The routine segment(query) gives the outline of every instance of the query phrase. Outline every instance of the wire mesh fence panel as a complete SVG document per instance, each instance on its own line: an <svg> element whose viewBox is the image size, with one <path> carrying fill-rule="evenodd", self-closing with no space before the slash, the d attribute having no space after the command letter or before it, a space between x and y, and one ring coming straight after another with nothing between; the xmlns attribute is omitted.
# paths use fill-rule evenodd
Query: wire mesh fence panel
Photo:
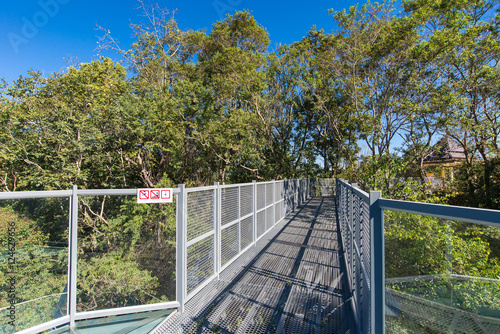
<svg viewBox="0 0 500 334"><path fill-rule="evenodd" d="M241 243L241 249L243 249L250 245L254 240L253 239L253 217L251 216L246 218L241 221L241 229L240 227L241 235L240 241Z"/></svg>
<svg viewBox="0 0 500 334"><path fill-rule="evenodd" d="M253 213L253 185L244 185L240 187L240 213L242 217L247 215Z"/></svg>
<svg viewBox="0 0 500 334"><path fill-rule="evenodd" d="M239 224L235 224L226 228L221 231L221 262L223 266L229 261L235 257L239 252L239 242L238 238L239 228Z"/></svg>
<svg viewBox="0 0 500 334"><path fill-rule="evenodd" d="M317 194L323 196L327 196L334 195L335 193L335 179L323 178L319 178L321 179L316 179L317 185Z"/></svg>
<svg viewBox="0 0 500 334"><path fill-rule="evenodd" d="M214 274L214 236L211 235L187 247L187 292L188 294L198 287Z"/></svg>
<svg viewBox="0 0 500 334"><path fill-rule="evenodd" d="M138 204L135 196L79 196L79 226L77 278L77 312L91 311L158 303L175 299L175 207L170 204Z"/></svg>
<svg viewBox="0 0 500 334"><path fill-rule="evenodd" d="M0 333L14 333L67 315L67 292L68 252L69 202L68 198L0 200Z"/></svg>
<svg viewBox="0 0 500 334"><path fill-rule="evenodd" d="M270 229L274 226L274 206L271 206L266 209L266 231Z"/></svg>
<svg viewBox="0 0 500 334"><path fill-rule="evenodd" d="M349 288L354 302L356 322L361 330L366 333L370 333L371 302L370 265L370 253L369 242L370 238L369 221L369 204L366 202L367 194L365 194L365 198L361 198L351 185L339 181L336 185L336 189L338 208L339 225L341 229L341 235L344 252L346 271ZM326 181L320 180L324 185Z"/></svg>
<svg viewBox="0 0 500 334"><path fill-rule="evenodd" d="M215 191L211 189L209 190L187 192L187 241L191 240L207 233L214 229L214 199Z"/></svg>
<svg viewBox="0 0 500 334"><path fill-rule="evenodd" d="M220 189L221 213L221 222L222 226L223 226L236 220L239 219L239 206L240 202L239 195L239 186L233 186L231 187L225 187Z"/></svg>
<svg viewBox="0 0 500 334"><path fill-rule="evenodd" d="M266 204L266 184L257 184L257 210L261 210L261 209L265 208Z"/></svg>
<svg viewBox="0 0 500 334"><path fill-rule="evenodd" d="M385 210L384 214L386 242L386 320L388 332L395 333L403 329L408 331L420 328L422 332L436 331L446 333L495 333L500 331L500 280L497 279L500 272L500 227L480 225L466 222L445 220L440 218L409 213Z"/></svg>
<svg viewBox="0 0 500 334"><path fill-rule="evenodd" d="M257 238L261 237L264 233L266 230L266 223L265 218L266 220L265 210L264 210L257 213Z"/></svg>
<svg viewBox="0 0 500 334"><path fill-rule="evenodd" d="M274 187L272 182L266 184L266 206L268 206L274 203Z"/></svg>

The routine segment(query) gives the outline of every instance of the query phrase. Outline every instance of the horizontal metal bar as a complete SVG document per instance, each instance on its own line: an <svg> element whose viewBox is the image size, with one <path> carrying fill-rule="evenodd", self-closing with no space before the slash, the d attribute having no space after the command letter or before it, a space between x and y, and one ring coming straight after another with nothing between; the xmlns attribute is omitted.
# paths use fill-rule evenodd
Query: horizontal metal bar
<svg viewBox="0 0 500 334"><path fill-rule="evenodd" d="M435 217L449 220L453 220L498 227L500 227L500 211L487 209L464 207L445 205L425 203L414 202L395 200L381 198L376 201L381 209Z"/></svg>
<svg viewBox="0 0 500 334"><path fill-rule="evenodd" d="M67 315L60 318L55 319L33 327L32 327L15 333L18 334L33 334L42 332L57 327L67 324L69 325L70 318L69 315Z"/></svg>
<svg viewBox="0 0 500 334"><path fill-rule="evenodd" d="M185 189L185 190L187 193L198 192L202 191L213 190L217 188L214 186L206 186L204 187L186 188Z"/></svg>
<svg viewBox="0 0 500 334"><path fill-rule="evenodd" d="M186 302L188 301L193 297L205 287L213 280L217 277L217 274L215 272L213 275L207 278L196 288L189 293L186 298Z"/></svg>
<svg viewBox="0 0 500 334"><path fill-rule="evenodd" d="M80 196L136 196L137 194L137 189L78 189L77 191L77 195ZM172 191L173 194L179 193L181 191L177 188L173 188ZM156 188L152 188L150 189L154 189Z"/></svg>
<svg viewBox="0 0 500 334"><path fill-rule="evenodd" d="M365 192L358 188L354 187L351 186L350 188L357 196L361 198L364 202L369 203L369 194Z"/></svg>
<svg viewBox="0 0 500 334"><path fill-rule="evenodd" d="M78 189L77 191L77 195L80 196L132 196L136 196L137 194L137 189Z"/></svg>
<svg viewBox="0 0 500 334"><path fill-rule="evenodd" d="M69 197L73 194L71 190L52 190L50 191L30 191L8 192L0 192L0 200L16 199L45 198L65 197Z"/></svg>
<svg viewBox="0 0 500 334"><path fill-rule="evenodd" d="M249 214L248 214L230 222L223 225L221 225L221 230L223 230L232 226L240 222L245 219L253 216L253 212Z"/></svg>
<svg viewBox="0 0 500 334"><path fill-rule="evenodd" d="M31 191L9 192L0 192L0 200L15 199L25 199L46 198L69 197L73 194L71 190L51 190L49 191ZM137 189L77 189L77 196L124 196L128 195L132 196L136 196L137 192ZM175 188L172 191L174 194L179 193L179 189Z"/></svg>
<svg viewBox="0 0 500 334"><path fill-rule="evenodd" d="M357 242L354 242L356 254L357 257L359 262L361 263L361 271L364 277L367 281L370 281L370 277L367 275L367 271L365 265L365 264L361 255Z"/></svg>
<svg viewBox="0 0 500 334"><path fill-rule="evenodd" d="M128 314L144 312L160 310L167 309L178 308L180 305L178 301L173 301L171 302L142 305L117 308L101 310L76 313L75 316L75 320L79 320L96 318Z"/></svg>
<svg viewBox="0 0 500 334"><path fill-rule="evenodd" d="M187 240L186 247L188 247L206 238L215 234L215 230L212 230L202 235L188 241Z"/></svg>
<svg viewBox="0 0 500 334"><path fill-rule="evenodd" d="M231 184L223 185L219 185L219 188L227 188L238 187L247 186L251 186L254 184L252 183L239 183L237 184ZM259 184L258 182L257 184Z"/></svg>
<svg viewBox="0 0 500 334"><path fill-rule="evenodd" d="M464 275L451 274L435 274L433 275L427 275L415 276L403 277L391 278L385 279L385 284L402 283L426 281L437 279L448 278L452 278L456 280L466 280L464 281L478 280L499 283L500 279L496 279L481 277L468 276Z"/></svg>

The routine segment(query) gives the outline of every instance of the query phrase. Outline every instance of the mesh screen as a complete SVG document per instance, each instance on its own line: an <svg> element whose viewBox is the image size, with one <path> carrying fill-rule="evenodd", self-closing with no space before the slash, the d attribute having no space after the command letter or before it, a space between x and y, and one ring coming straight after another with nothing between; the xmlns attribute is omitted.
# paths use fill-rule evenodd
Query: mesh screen
<svg viewBox="0 0 500 334"><path fill-rule="evenodd" d="M349 288L353 294L354 304L361 320L360 326L363 331L368 330L370 325L370 284L369 279L370 275L369 212L369 206L349 188L343 184L339 184L337 191L338 207L342 241L344 248L347 267L346 271L349 279Z"/></svg>
<svg viewBox="0 0 500 334"><path fill-rule="evenodd" d="M221 188L221 224L225 225L238 219L239 217L239 187L233 187L229 188Z"/></svg>
<svg viewBox="0 0 500 334"><path fill-rule="evenodd" d="M241 196L240 201L240 207L241 213L240 211L241 216L244 216L253 212L253 186L251 185L247 185L249 186L244 186L240 187L241 194L239 195Z"/></svg>
<svg viewBox="0 0 500 334"><path fill-rule="evenodd" d="M274 205L275 215L275 223L279 222L281 218L281 207L280 209L281 201L280 203L276 203L275 207Z"/></svg>
<svg viewBox="0 0 500 334"><path fill-rule="evenodd" d="M362 259L365 265L365 268L367 272L367 276L370 277L371 273L370 259L370 231L369 208L369 203L362 201L362 212L363 222L361 226L361 239L362 255Z"/></svg>
<svg viewBox="0 0 500 334"><path fill-rule="evenodd" d="M274 226L274 207L270 207L266 209L266 231Z"/></svg>
<svg viewBox="0 0 500 334"><path fill-rule="evenodd" d="M273 198L274 200L273 191L273 187L274 189L273 183L267 183L266 186L266 206L273 204Z"/></svg>
<svg viewBox="0 0 500 334"><path fill-rule="evenodd" d="M191 240L208 232L213 229L214 211L213 213L214 197L214 190L205 190L207 191L191 192L187 194L187 241Z"/></svg>
<svg viewBox="0 0 500 334"><path fill-rule="evenodd" d="M257 213L257 237L260 237L265 231L265 212L264 210Z"/></svg>
<svg viewBox="0 0 500 334"><path fill-rule="evenodd" d="M253 217L251 216L246 218L241 221L241 249L243 249L249 245L253 242Z"/></svg>
<svg viewBox="0 0 500 334"><path fill-rule="evenodd" d="M238 229L239 225L236 224L222 230L221 233L221 261L222 265L224 265L235 256L239 253L238 236Z"/></svg>
<svg viewBox="0 0 500 334"><path fill-rule="evenodd" d="M187 290L188 294L202 283L214 273L214 244L213 235L212 235L192 245L187 248Z"/></svg>
<svg viewBox="0 0 500 334"><path fill-rule="evenodd" d="M283 181L280 181L275 183L275 201L279 201L283 199Z"/></svg>
<svg viewBox="0 0 500 334"><path fill-rule="evenodd" d="M425 299L391 289L387 289L386 300L387 309L386 314L386 329L387 333L400 333L404 332L421 333L500 333L500 321L494 318L480 316L469 312L465 312L452 307L429 301Z"/></svg>
<svg viewBox="0 0 500 334"><path fill-rule="evenodd" d="M265 199L266 191L266 185L264 184L258 184L257 187L257 209L259 210L265 207L265 203L266 203Z"/></svg>

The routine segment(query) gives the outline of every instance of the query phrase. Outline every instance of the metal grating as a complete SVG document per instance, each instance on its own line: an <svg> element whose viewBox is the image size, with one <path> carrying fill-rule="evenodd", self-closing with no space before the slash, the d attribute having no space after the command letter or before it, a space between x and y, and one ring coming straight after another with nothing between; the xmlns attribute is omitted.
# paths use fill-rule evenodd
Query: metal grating
<svg viewBox="0 0 500 334"><path fill-rule="evenodd" d="M274 226L274 208L273 206L266 208L266 230L268 230Z"/></svg>
<svg viewBox="0 0 500 334"><path fill-rule="evenodd" d="M264 184L257 184L257 210L263 209L265 206L266 202L265 198L266 194L266 185Z"/></svg>
<svg viewBox="0 0 500 334"><path fill-rule="evenodd" d="M239 253L239 244L238 235L239 225L235 224L226 228L221 231L221 261L222 265L224 265Z"/></svg>
<svg viewBox="0 0 500 334"><path fill-rule="evenodd" d="M188 241L209 232L214 229L214 190L204 190L206 191L190 192L187 195L187 239Z"/></svg>
<svg viewBox="0 0 500 334"><path fill-rule="evenodd" d="M239 186L234 186L236 187L224 188L220 189L221 211L221 223L223 226L238 219L239 217L239 202L240 204L239 195Z"/></svg>
<svg viewBox="0 0 500 334"><path fill-rule="evenodd" d="M241 249L243 249L250 245L253 241L253 217L251 216L246 218L241 221Z"/></svg>
<svg viewBox="0 0 500 334"><path fill-rule="evenodd" d="M274 194L273 187L274 189L273 183L267 183L266 186L266 206L268 206L274 203Z"/></svg>
<svg viewBox="0 0 500 334"><path fill-rule="evenodd" d="M241 186L240 189L241 194L240 203L241 213L240 211L241 216L245 216L253 212L253 187L252 185L249 185L245 186Z"/></svg>
<svg viewBox="0 0 500 334"><path fill-rule="evenodd" d="M399 291L387 288L388 303L396 308L400 313L393 316L386 316L387 328L387 333L399 333L403 331L415 333L448 333L479 334L500 333L500 320L495 318L482 316L464 311Z"/></svg>
<svg viewBox="0 0 500 334"><path fill-rule="evenodd" d="M213 234L192 245L187 248L187 290L188 294L204 282L208 278L214 274L214 242Z"/></svg>
<svg viewBox="0 0 500 334"><path fill-rule="evenodd" d="M351 320L349 303L344 291L344 276L340 268L341 259L337 242L338 238L335 218L335 205L333 199L314 198L292 220L285 220L257 243L257 247L252 247L220 274L220 280L212 282L186 304L186 311L175 315L162 325L155 333L246 333L250 334L269 333L355 333Z"/></svg>
<svg viewBox="0 0 500 334"><path fill-rule="evenodd" d="M283 187L284 181L280 181L275 183L275 201L277 202L283 199L284 198L284 194Z"/></svg>
<svg viewBox="0 0 500 334"><path fill-rule="evenodd" d="M257 238L258 238L263 235L266 229L266 224L265 220L266 216L265 215L265 211L261 211L257 213Z"/></svg>
<svg viewBox="0 0 500 334"><path fill-rule="evenodd" d="M337 184L337 190L336 188L342 241L346 266L346 279L355 306L354 314L361 331L366 333L370 333L371 314L370 297L371 299L370 282L370 254L369 205L364 200L355 193L351 186L341 181Z"/></svg>

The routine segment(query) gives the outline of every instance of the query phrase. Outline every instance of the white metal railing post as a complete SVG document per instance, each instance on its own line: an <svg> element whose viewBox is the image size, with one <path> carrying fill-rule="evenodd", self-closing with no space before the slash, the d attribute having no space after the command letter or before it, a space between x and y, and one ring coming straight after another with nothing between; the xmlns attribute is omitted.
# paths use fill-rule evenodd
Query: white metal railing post
<svg viewBox="0 0 500 334"><path fill-rule="evenodd" d="M68 271L69 275L68 280L68 314L70 318L70 326L75 327L75 319L77 300L77 254L78 250L77 246L78 228L78 203L77 186L74 184L71 188L72 192L70 204L70 216L69 239L69 256Z"/></svg>
<svg viewBox="0 0 500 334"><path fill-rule="evenodd" d="M221 207L221 191L219 186L219 182L214 182L214 202L213 206L214 208L213 219L215 231L214 244L214 270L216 274L218 281L221 267Z"/></svg>
<svg viewBox="0 0 500 334"><path fill-rule="evenodd" d="M252 181L253 191L253 201L252 199L253 205L253 238L254 246L256 246L257 234L257 189L256 180L254 180Z"/></svg>
<svg viewBox="0 0 500 334"><path fill-rule="evenodd" d="M273 218L274 224L273 222L273 227L275 226L277 222L276 215L276 180L272 180L273 184L272 182L273 195L272 193L273 205Z"/></svg>
<svg viewBox="0 0 500 334"><path fill-rule="evenodd" d="M241 186L242 185L238 186L238 228L238 254L242 253L241 252L241 226L242 222L241 217Z"/></svg>
<svg viewBox="0 0 500 334"><path fill-rule="evenodd" d="M177 204L176 213L177 217L176 236L176 288L177 300L180 304L179 308L179 312L184 312L184 306L187 293L187 275L186 271L187 259L186 239L187 219L187 194L184 184L179 184L178 187L180 191L177 198Z"/></svg>
<svg viewBox="0 0 500 334"><path fill-rule="evenodd" d="M371 267L371 294L370 298L371 310L371 333L380 334L385 333L385 252L384 229L384 222L383 209L380 208L378 201L381 197L381 191L371 191L369 195L370 207L370 243L371 247L370 251Z"/></svg>

